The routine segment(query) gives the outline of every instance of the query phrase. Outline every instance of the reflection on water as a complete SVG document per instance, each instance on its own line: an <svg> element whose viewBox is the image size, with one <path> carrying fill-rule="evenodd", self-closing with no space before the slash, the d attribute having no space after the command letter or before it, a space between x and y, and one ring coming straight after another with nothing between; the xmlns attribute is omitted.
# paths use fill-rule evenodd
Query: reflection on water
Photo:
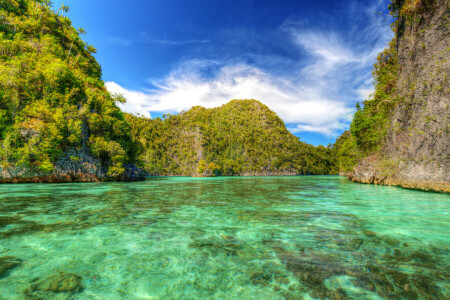
<svg viewBox="0 0 450 300"><path fill-rule="evenodd" d="M43 185L0 185L0 299L194 299L205 298L228 299L349 299L444 299L450 297L450 217L450 199L448 195L405 190L397 188L355 184L335 175L290 177L161 178L133 183L104 183Z"/></svg>

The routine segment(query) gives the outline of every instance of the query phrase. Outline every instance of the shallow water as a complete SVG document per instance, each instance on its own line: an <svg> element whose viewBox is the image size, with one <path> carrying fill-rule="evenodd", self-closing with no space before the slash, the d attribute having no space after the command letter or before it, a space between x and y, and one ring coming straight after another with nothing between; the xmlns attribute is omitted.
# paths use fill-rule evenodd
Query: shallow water
<svg viewBox="0 0 450 300"><path fill-rule="evenodd" d="M170 299L349 299L444 299L450 297L450 195L406 190L400 188L357 184L337 176L297 176L289 177L158 178L149 179L144 182L118 183L0 185L0 299Z"/></svg>

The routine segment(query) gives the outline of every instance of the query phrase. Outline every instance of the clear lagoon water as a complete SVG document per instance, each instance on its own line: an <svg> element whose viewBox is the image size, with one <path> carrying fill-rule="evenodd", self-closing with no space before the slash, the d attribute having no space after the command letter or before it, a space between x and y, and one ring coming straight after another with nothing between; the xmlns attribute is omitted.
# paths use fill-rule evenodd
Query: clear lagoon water
<svg viewBox="0 0 450 300"><path fill-rule="evenodd" d="M297 176L289 177L153 178L140 182L0 185L0 299L320 299L450 299L450 198L448 194L429 193L392 187L357 184L337 176Z"/></svg>

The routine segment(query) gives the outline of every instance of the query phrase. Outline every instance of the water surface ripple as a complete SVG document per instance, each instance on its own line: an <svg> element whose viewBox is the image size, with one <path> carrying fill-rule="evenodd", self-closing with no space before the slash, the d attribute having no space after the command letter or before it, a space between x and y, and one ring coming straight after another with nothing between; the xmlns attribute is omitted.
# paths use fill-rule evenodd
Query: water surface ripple
<svg viewBox="0 0 450 300"><path fill-rule="evenodd" d="M158 178L152 178L142 182L125 183L45 184L0 185L0 299L341 299L450 299L450 199L449 195L414 191L391 187L355 184L337 176L295 176L287 177Z"/></svg>

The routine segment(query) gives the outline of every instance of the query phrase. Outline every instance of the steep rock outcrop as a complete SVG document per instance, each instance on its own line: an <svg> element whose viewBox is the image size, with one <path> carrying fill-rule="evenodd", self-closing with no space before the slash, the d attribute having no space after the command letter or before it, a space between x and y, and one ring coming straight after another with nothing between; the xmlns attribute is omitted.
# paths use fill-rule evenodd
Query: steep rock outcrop
<svg viewBox="0 0 450 300"><path fill-rule="evenodd" d="M399 73L396 87L398 102L392 114L385 144L379 153L365 158L348 177L356 182L396 185L408 188L450 192L450 153L449 120L450 88L449 80L450 70L450 61L449 0L439 0L437 1L419 1L408 16L400 16L397 25L397 45ZM400 4L400 9L404 9L404 1Z"/></svg>

